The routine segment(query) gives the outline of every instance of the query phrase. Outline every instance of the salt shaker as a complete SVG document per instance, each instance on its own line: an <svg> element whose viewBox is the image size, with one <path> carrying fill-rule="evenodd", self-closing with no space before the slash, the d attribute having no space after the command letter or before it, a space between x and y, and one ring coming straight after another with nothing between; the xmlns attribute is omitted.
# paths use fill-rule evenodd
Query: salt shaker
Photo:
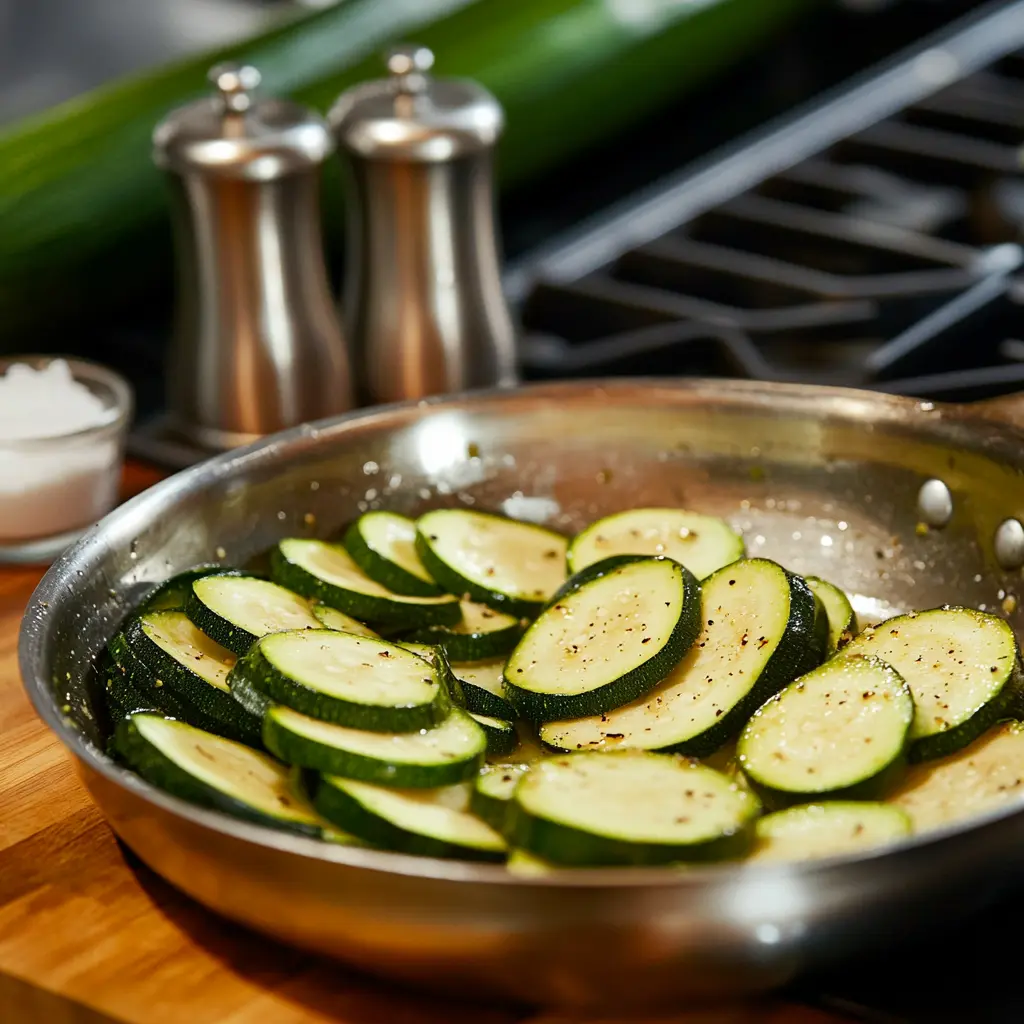
<svg viewBox="0 0 1024 1024"><path fill-rule="evenodd" d="M348 171L345 320L363 400L373 403L423 397L462 389L515 384L515 329L502 291L493 195L493 150L505 123L502 108L491 94L474 82L430 77L433 55L423 47L403 46L388 54L389 77L355 86L339 97L327 116Z"/></svg>
<svg viewBox="0 0 1024 1024"><path fill-rule="evenodd" d="M261 79L256 68L222 64L209 73L216 94L172 112L154 132L154 160L168 175L174 205L178 287L176 324L169 368L168 405L175 427L204 448L225 449L292 425L348 410L353 403L348 355L327 274L322 245L319 203L321 167L336 148L325 120L299 105L273 98L258 99L252 94Z"/></svg>

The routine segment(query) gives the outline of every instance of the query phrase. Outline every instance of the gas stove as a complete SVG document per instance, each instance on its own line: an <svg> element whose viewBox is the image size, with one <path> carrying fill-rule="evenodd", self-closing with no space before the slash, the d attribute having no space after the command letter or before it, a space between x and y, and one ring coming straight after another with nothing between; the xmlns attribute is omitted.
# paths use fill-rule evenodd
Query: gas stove
<svg viewBox="0 0 1024 1024"><path fill-rule="evenodd" d="M942 400L971 400L1024 388L1021 305L1024 300L1024 163L1024 3L988 4L793 115L694 164L533 252L510 269L508 286L521 311L523 368L530 379L639 374L700 375L847 385Z"/></svg>

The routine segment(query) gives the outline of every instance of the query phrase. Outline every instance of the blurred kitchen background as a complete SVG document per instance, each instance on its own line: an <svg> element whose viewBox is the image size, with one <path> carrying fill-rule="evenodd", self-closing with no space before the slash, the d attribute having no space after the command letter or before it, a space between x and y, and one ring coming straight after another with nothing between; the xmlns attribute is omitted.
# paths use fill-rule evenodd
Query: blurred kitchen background
<svg viewBox="0 0 1024 1024"><path fill-rule="evenodd" d="M434 73L477 77L505 107L509 123L497 146L497 213L505 286L519 332L520 373L524 380L623 373L679 373L849 383L935 398L976 398L1024 386L1024 345L1016 325L1024 215L1017 150L1024 141L1024 3L968 0L0 0L0 351L85 354L123 371L137 389L137 422L132 451L169 466L191 462L199 453L170 443L164 422L165 357L176 297L163 186L151 164L149 131L168 111L205 93L209 53L253 56L272 95L293 95L323 113L344 87L385 73L380 55L386 43L426 37L437 57ZM337 289L347 272L341 223L343 189L329 169L324 188L325 239L332 285ZM292 48L265 39L248 49L245 40L283 25ZM322 19L323 30L288 36L297 17Z"/></svg>

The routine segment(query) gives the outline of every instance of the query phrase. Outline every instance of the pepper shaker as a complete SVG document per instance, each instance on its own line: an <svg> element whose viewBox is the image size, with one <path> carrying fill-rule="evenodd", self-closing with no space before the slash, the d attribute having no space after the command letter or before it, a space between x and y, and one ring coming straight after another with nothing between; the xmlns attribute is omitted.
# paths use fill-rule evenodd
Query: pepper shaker
<svg viewBox="0 0 1024 1024"><path fill-rule="evenodd" d="M242 444L274 431L350 409L353 403L348 355L328 279L322 244L319 200L321 167L336 148L325 120L301 106L274 98L256 99L259 72L250 66L220 65L209 73L216 94L172 112L154 132L154 160L168 175L173 204L178 286L175 330L169 366L168 405L175 427L202 447L218 450Z"/></svg>
<svg viewBox="0 0 1024 1024"><path fill-rule="evenodd" d="M394 401L471 388L515 384L515 331L502 289L492 181L493 149L505 124L502 108L491 94L474 82L430 77L433 55L425 48L405 45L387 55L388 78L357 85L339 97L327 116L348 171L345 318L362 398L369 403Z"/></svg>

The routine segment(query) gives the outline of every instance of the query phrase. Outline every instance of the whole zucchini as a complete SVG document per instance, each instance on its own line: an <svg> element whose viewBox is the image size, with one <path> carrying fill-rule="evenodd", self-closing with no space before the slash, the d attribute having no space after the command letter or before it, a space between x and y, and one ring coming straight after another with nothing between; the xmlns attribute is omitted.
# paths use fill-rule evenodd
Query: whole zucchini
<svg viewBox="0 0 1024 1024"><path fill-rule="evenodd" d="M498 0L340 0L332 8L299 18L247 41L102 88L13 126L0 139L0 353L20 349L75 348L63 332L115 309L121 312L168 295L171 277L171 248L163 184L150 159L151 130L170 109L205 93L207 67L222 59L242 59L261 69L264 92L287 95L325 111L343 88L382 73L379 51L389 43L410 38L434 49L437 74L472 77L491 89L505 106L509 124L500 149L500 183L505 188L538 174L616 130L742 54L815 0ZM340 186L333 176L324 191L329 245L339 245Z"/></svg>

